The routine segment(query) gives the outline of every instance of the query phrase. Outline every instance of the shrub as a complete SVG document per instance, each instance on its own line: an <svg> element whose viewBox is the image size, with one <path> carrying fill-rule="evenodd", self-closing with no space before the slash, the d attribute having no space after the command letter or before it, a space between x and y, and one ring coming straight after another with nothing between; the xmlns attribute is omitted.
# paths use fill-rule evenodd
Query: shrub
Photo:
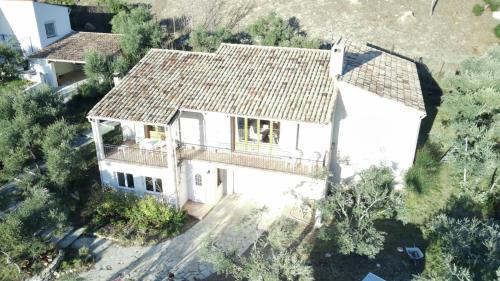
<svg viewBox="0 0 500 281"><path fill-rule="evenodd" d="M16 210L6 215L0 223L0 250L2 254L2 263L0 263L0 280L19 279L13 278L2 279L16 272L16 268L25 260L36 263L36 258L50 250L53 247L41 237L34 234L48 226L53 227L56 234L65 226L66 216L57 208L58 204L50 194L46 190L40 189L35 189L27 199L20 204ZM9 261L4 267L3 262ZM34 269L33 264L30 268Z"/></svg>
<svg viewBox="0 0 500 281"><path fill-rule="evenodd" d="M146 231L154 229L161 229L168 232L168 234L175 234L179 233L183 225L186 216L184 212L180 212L169 206L160 202L151 196L145 196L145 197L137 201L137 203L127 210L126 215L130 225L134 228L140 231Z"/></svg>
<svg viewBox="0 0 500 281"><path fill-rule="evenodd" d="M314 40L308 39L305 32L301 28L297 18L291 18L287 20L279 17L276 13L272 13L259 19L248 28L248 32L256 43L263 45L274 46L309 48L315 49L319 48L321 44L319 40Z"/></svg>
<svg viewBox="0 0 500 281"><path fill-rule="evenodd" d="M191 32L188 44L192 47L194 51L207 52L212 52L216 51L221 43L226 42L230 42L234 41L233 36L229 30L225 28L219 28L212 32L200 27Z"/></svg>
<svg viewBox="0 0 500 281"><path fill-rule="evenodd" d="M407 171L404 178L406 186L413 189L419 193L424 193L434 186L437 181L437 173L441 164L439 162L441 153L438 148L434 145L430 143L426 143L424 146L417 151L414 165Z"/></svg>
<svg viewBox="0 0 500 281"><path fill-rule="evenodd" d="M500 24L498 24L494 29L494 33L496 37L500 39Z"/></svg>
<svg viewBox="0 0 500 281"><path fill-rule="evenodd" d="M94 192L87 207L87 213L90 213L92 224L103 234L112 236L118 239L141 243L167 238L177 234L181 231L185 221L186 215L184 211L178 211L172 207L160 202L150 195L139 199L135 194L109 189Z"/></svg>
<svg viewBox="0 0 500 281"><path fill-rule="evenodd" d="M484 0L484 1L489 7L491 11L498 11L500 8L500 0Z"/></svg>
<svg viewBox="0 0 500 281"><path fill-rule="evenodd" d="M479 16L483 14L484 10L484 6L479 4L475 4L473 7L472 11L474 15Z"/></svg>
<svg viewBox="0 0 500 281"><path fill-rule="evenodd" d="M98 227L103 226L107 224L125 220L127 219L126 214L127 210L131 208L137 202L138 198L134 195L130 193L122 192L111 189L106 189L103 191L98 191L93 193L88 208L89 211L93 213L92 218L92 223Z"/></svg>

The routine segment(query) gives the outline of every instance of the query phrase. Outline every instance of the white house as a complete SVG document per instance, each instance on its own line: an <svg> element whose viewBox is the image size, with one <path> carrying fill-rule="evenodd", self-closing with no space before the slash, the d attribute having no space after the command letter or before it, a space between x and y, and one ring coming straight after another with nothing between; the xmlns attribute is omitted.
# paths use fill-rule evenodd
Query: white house
<svg viewBox="0 0 500 281"><path fill-rule="evenodd" d="M55 42L72 32L69 17L70 9L67 7L42 3L34 1L0 0L0 41L5 41L13 37L18 41L23 51L26 56Z"/></svg>
<svg viewBox="0 0 500 281"><path fill-rule="evenodd" d="M331 50L321 50L224 44L214 53L202 53L153 49L87 114L93 129L102 183L119 189L145 194L154 194L179 207L191 202L214 204L223 196L234 193L245 194L270 203L290 203L321 199L326 194L326 172L332 173L337 181L352 177L356 171L375 164L388 165L397 176L412 165L420 123L425 113L416 67L414 63L369 47L340 42ZM115 121L120 123L122 142L104 143L101 131L103 121Z"/></svg>
<svg viewBox="0 0 500 281"><path fill-rule="evenodd" d="M120 35L103 33L75 32L71 29L69 14L70 8L62 6L43 3L32 0L0 0L0 41L7 41L12 38L17 40L24 54L30 61L30 70L23 74L23 78L40 83L44 83L57 89L57 93L66 97L73 93L76 89L85 79L83 68L85 51L96 50L108 55L116 55L120 50L119 39Z"/></svg>

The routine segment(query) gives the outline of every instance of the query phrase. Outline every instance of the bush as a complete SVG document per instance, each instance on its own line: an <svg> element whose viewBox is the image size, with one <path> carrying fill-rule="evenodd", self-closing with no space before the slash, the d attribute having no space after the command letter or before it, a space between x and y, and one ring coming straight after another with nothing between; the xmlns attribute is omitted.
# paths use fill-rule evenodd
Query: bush
<svg viewBox="0 0 500 281"><path fill-rule="evenodd" d="M92 213L92 222L97 228L111 223L112 224L119 221L127 220L126 214L127 210L131 209L133 205L137 203L138 198L134 195L129 193L107 189L103 191L97 191L92 194L88 208Z"/></svg>
<svg viewBox="0 0 500 281"><path fill-rule="evenodd" d="M491 11L498 11L500 8L500 0L484 0L484 1L489 7Z"/></svg>
<svg viewBox="0 0 500 281"><path fill-rule="evenodd" d="M494 29L494 33L496 37L500 39L500 24L498 24Z"/></svg>
<svg viewBox="0 0 500 281"><path fill-rule="evenodd" d="M438 148L434 145L430 143L426 143L424 146L417 151L414 165L407 171L404 178L406 186L407 187L411 188L419 193L424 193L434 186L437 182L436 177L437 179L438 171L440 166L440 162L439 162L441 154Z"/></svg>
<svg viewBox="0 0 500 281"><path fill-rule="evenodd" d="M146 232L150 230L161 229L171 234L178 234L182 228L185 218L185 213L176 211L175 209L159 202L153 196L147 196L141 199L126 212L126 215L130 225L137 230Z"/></svg>
<svg viewBox="0 0 500 281"><path fill-rule="evenodd" d="M180 233L186 219L186 215L184 211L178 211L172 207L160 202L151 196L147 196L140 198L134 194L110 189L105 189L107 190L94 192L87 208L87 213L90 213L92 223L97 230L106 235L112 236L118 239L140 243L159 240L171 237Z"/></svg>
<svg viewBox="0 0 500 281"><path fill-rule="evenodd" d="M262 45L273 46L307 48L318 49L322 43L318 40L308 39L305 32L301 28L297 18L291 18L287 20L280 17L275 13L272 13L264 17L260 18L248 28L248 32L252 37L255 42Z"/></svg>
<svg viewBox="0 0 500 281"><path fill-rule="evenodd" d="M55 233L59 233L65 225L66 217L58 208L58 203L54 199L46 190L40 189L35 189L27 199L20 204L16 210L6 215L0 223L0 250L2 254L0 265L0 280L5 280L20 279L20 275L13 278L12 274L19 274L16 267L23 267L25 264L31 272L36 272L40 262L38 257L52 249L52 245L36 234L48 226L53 227Z"/></svg>
<svg viewBox="0 0 500 281"><path fill-rule="evenodd" d="M212 52L216 51L221 43L226 42L231 42L234 40L233 36L229 30L225 28L218 28L213 33L201 27L191 32L188 44L192 47L194 51L205 52Z"/></svg>
<svg viewBox="0 0 500 281"><path fill-rule="evenodd" d="M483 14L484 10L484 6L479 4L475 4L473 7L472 11L474 15L479 16Z"/></svg>

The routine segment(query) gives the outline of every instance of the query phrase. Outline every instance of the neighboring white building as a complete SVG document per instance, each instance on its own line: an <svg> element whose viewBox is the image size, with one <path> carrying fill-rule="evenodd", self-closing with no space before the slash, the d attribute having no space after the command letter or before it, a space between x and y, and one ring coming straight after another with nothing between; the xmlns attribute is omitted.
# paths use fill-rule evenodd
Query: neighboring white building
<svg viewBox="0 0 500 281"><path fill-rule="evenodd" d="M58 94L66 98L70 97L84 81L86 77L83 72L84 56L87 51L96 50L108 55L116 55L120 50L119 39L120 35L105 33L75 32L71 29L69 14L71 8L43 3L32 0L0 0L0 42L15 38L18 42L24 54L30 61L30 70L23 73L23 78L39 83L44 83L56 89Z"/></svg>
<svg viewBox="0 0 500 281"><path fill-rule="evenodd" d="M352 177L356 172L372 165L388 165L398 177L412 165L421 119L426 116L415 63L365 46L360 47L344 42L335 45L332 51L322 50L224 44L214 53L202 53L153 49L87 114L93 129L102 183L119 189L158 196L179 207L190 201L214 205L225 194L242 193L273 204L302 202L321 199L326 194L327 178L319 176L330 171L336 181ZM104 143L101 129L104 121L116 121L120 123L122 141L118 143Z"/></svg>
<svg viewBox="0 0 500 281"><path fill-rule="evenodd" d="M23 51L26 56L51 44L71 33L72 31L69 17L70 9L67 7L42 3L34 1L4 0L0 0L0 41L5 41L13 37L18 41Z"/></svg>

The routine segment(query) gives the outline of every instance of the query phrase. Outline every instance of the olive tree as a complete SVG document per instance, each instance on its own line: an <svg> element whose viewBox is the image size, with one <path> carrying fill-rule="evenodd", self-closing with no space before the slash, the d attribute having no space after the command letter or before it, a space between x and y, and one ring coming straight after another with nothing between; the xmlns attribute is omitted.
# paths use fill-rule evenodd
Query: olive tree
<svg viewBox="0 0 500 281"><path fill-rule="evenodd" d="M423 229L426 236L431 242L430 248L436 246L439 250L436 254L433 250L428 255L426 265L426 272L418 278L428 277L431 280L494 280L497 276L497 271L500 267L500 227L495 221L482 221L475 218L464 218L460 219L454 218L441 214L433 219L425 225Z"/></svg>
<svg viewBox="0 0 500 281"><path fill-rule="evenodd" d="M497 192L499 179L498 172L499 152L498 123L500 119L500 67L500 47L495 47L482 56L466 60L461 66L459 74L447 78L443 84L447 92L439 109L440 113L437 124L440 128L432 132L431 137L433 141L440 144L448 153L450 166L454 169L454 173L462 188L462 193L474 201L481 204Z"/></svg>
<svg viewBox="0 0 500 281"><path fill-rule="evenodd" d="M142 7L138 7L130 10L122 10L115 15L111 21L112 27L112 32L122 34L120 41L121 48L125 59L120 61L119 70L122 71L130 69L133 66L146 54L149 49L160 47L164 34L157 22L153 20L151 13L146 9Z"/></svg>
<svg viewBox="0 0 500 281"><path fill-rule="evenodd" d="M23 56L21 50L15 42L9 42L5 43L0 43L0 82L4 82L18 77L19 71L23 67L24 61Z"/></svg>
<svg viewBox="0 0 500 281"><path fill-rule="evenodd" d="M322 215L323 225L320 230L319 238L323 240L334 240L338 248L338 252L345 255L354 253L372 258L382 249L385 238L385 233L376 229L374 223L377 219L392 218L402 206L402 198L400 194L394 190L394 178L390 169L385 167L377 167L373 166L359 173L356 180L351 184L347 186L335 186L331 188L330 193L319 205Z"/></svg>
<svg viewBox="0 0 500 281"><path fill-rule="evenodd" d="M60 120L53 123L46 128L44 137L42 141L42 148L45 158L48 177L50 181L58 187L58 191L67 192L69 184L79 176L81 171L84 167L84 162L79 150L76 149L71 145L76 137L76 129L74 126L67 124L64 120Z"/></svg>
<svg viewBox="0 0 500 281"><path fill-rule="evenodd" d="M300 24L296 18L291 18L287 20L280 17L275 13L272 13L264 17L260 18L248 28L248 32L252 37L254 42L261 45L306 48L318 49L322 43L319 40L309 39L304 31L300 29Z"/></svg>
<svg viewBox="0 0 500 281"><path fill-rule="evenodd" d="M218 273L232 276L236 280L287 281L310 281L314 280L312 267L306 264L290 245L294 240L298 239L298 234L293 231L295 222L281 218L276 224L271 227L268 233L256 241L253 245L248 256L241 255L236 248L229 248L220 244L212 238L206 240L202 248L202 259L212 264ZM252 215L257 218L255 228L257 231L259 222L262 214L262 210L257 210ZM242 219L248 224L248 219Z"/></svg>

